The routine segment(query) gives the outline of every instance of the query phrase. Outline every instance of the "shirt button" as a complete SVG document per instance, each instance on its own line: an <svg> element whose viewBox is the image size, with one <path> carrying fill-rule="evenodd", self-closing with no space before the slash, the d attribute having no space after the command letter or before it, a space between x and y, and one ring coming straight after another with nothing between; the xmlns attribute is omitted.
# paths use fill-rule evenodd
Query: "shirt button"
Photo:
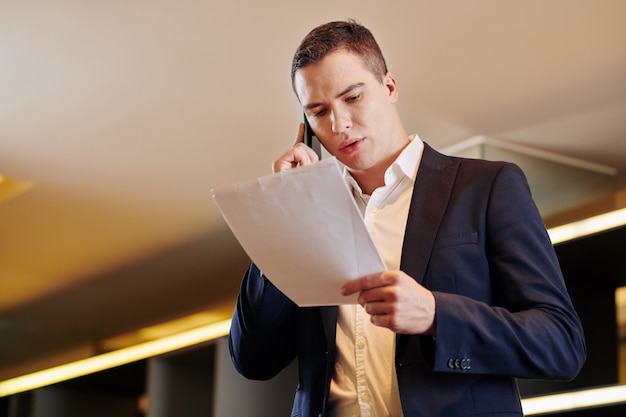
<svg viewBox="0 0 626 417"><path fill-rule="evenodd" d="M365 343L363 339L359 339L357 342L357 348L362 349L365 347Z"/></svg>
<svg viewBox="0 0 626 417"><path fill-rule="evenodd" d="M363 394L362 397L363 400L368 401L370 400L370 394L366 392L366 393Z"/></svg>

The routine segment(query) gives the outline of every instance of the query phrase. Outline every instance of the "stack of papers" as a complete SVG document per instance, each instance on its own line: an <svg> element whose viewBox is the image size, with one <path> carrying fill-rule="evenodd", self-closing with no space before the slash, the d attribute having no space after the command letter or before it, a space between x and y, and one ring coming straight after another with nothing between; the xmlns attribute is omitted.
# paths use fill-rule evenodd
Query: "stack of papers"
<svg viewBox="0 0 626 417"><path fill-rule="evenodd" d="M212 196L227 223L243 248L268 279L299 306L314 306L352 304L357 303L357 295L345 297L340 294L340 289L346 281L385 271L384 263L365 225L336 159L332 157L316 163L212 190Z"/></svg>

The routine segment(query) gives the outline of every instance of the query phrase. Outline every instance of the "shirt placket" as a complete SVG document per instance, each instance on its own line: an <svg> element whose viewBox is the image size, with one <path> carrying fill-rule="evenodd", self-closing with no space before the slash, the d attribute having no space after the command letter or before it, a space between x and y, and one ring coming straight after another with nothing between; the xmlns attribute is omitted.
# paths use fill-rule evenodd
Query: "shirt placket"
<svg viewBox="0 0 626 417"><path fill-rule="evenodd" d="M356 379L357 397L361 414L361 417L371 417L370 398L370 392L366 376L365 361L365 357L366 341L364 335L364 327L367 314L359 305L356 309L356 328L355 351L356 373Z"/></svg>

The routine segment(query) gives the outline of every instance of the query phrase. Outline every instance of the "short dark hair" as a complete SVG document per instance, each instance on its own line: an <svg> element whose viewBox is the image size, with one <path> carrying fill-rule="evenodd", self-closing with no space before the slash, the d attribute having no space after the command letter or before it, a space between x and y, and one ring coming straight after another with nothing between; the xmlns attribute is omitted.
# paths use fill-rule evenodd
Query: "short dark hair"
<svg viewBox="0 0 626 417"><path fill-rule="evenodd" d="M301 68L319 61L330 53L340 50L345 50L361 56L367 68L381 81L387 72L387 66L381 50L371 32L365 27L353 20L337 21L326 23L315 28L305 36L293 57L291 72L291 78L293 87L296 72Z"/></svg>

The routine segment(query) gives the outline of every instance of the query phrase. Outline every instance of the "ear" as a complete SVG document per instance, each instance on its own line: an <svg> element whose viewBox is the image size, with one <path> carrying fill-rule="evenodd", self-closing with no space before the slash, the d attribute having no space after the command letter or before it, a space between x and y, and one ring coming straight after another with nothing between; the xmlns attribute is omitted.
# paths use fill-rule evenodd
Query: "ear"
<svg viewBox="0 0 626 417"><path fill-rule="evenodd" d="M387 89L389 93L390 102L392 103L396 103L398 99L398 93L397 84L395 78L390 74L392 73L387 72L383 78L382 83L383 81L383 84Z"/></svg>

